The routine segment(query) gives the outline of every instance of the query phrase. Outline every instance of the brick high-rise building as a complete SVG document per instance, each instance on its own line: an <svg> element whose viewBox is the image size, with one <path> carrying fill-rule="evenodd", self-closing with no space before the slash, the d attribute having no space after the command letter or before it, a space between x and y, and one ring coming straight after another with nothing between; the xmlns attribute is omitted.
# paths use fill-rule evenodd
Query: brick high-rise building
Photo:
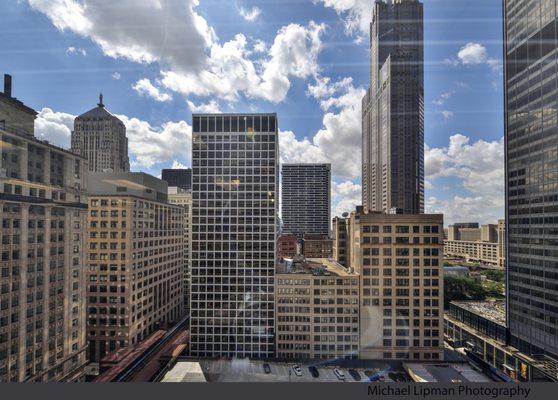
<svg viewBox="0 0 558 400"><path fill-rule="evenodd" d="M278 237L277 242L277 258L280 259L288 258L290 259L295 257L299 251L299 244L297 239L295 235L289 234L283 234Z"/></svg>
<svg viewBox="0 0 558 400"><path fill-rule="evenodd" d="M284 359L312 359L357 358L359 345L359 274L331 260L314 259L290 264L282 263L278 265L276 275L276 318L277 340L277 357Z"/></svg>
<svg viewBox="0 0 558 400"><path fill-rule="evenodd" d="M140 342L159 328L167 328L184 315L184 207L167 203L167 186L165 182L144 173L124 173L93 173L89 175L90 189L88 226L87 277L87 326L90 360L95 363L112 351Z"/></svg>
<svg viewBox="0 0 558 400"><path fill-rule="evenodd" d="M333 219L332 234L332 253L333 251L332 258L345 267L349 267L350 257L350 252L349 221L348 214L346 213L341 217L336 217Z"/></svg>
<svg viewBox="0 0 558 400"><path fill-rule="evenodd" d="M192 195L191 191L182 189L179 187L168 187L168 199L169 203L179 205L184 208L184 247L185 255L184 259L185 263L185 272L184 277L185 281L184 286L184 303L187 310L189 310L190 295L191 275L192 242Z"/></svg>
<svg viewBox="0 0 558 400"><path fill-rule="evenodd" d="M305 258L315 258L328 259L332 258L332 251L333 241L329 237L325 235L315 234L305 234L303 237L302 246L303 250L302 253Z"/></svg>
<svg viewBox="0 0 558 400"><path fill-rule="evenodd" d="M277 227L278 135L276 114L193 114L193 230L191 304L191 355L199 357L232 356L259 358L273 357L275 353L274 306L274 283Z"/></svg>
<svg viewBox="0 0 558 400"><path fill-rule="evenodd" d="M130 169L128 153L128 140L126 136L126 128L123 122L108 110L103 103L103 97L101 93L98 105L94 108L83 114L75 118L71 141L71 148L73 152L86 158L89 162L89 170L93 172L126 172Z"/></svg>
<svg viewBox="0 0 558 400"><path fill-rule="evenodd" d="M36 138L34 132L35 111L11 96L11 78L7 77L4 93L0 93L0 219L2 223L0 238L2 249L0 288L0 382L37 381L78 381L83 379L86 359L85 248L87 205L87 161L80 156Z"/></svg>
<svg viewBox="0 0 558 400"><path fill-rule="evenodd" d="M418 214L424 212L424 138L423 5L417 0L400 0L384 1L376 0L372 16L370 49L371 65L371 85L362 103L362 202L365 210L388 212L394 208L410 214Z"/></svg>
<svg viewBox="0 0 558 400"><path fill-rule="evenodd" d="M443 215L365 213L360 207L350 217L351 257L350 265L360 276L360 343L359 348L360 358L369 359L425 360L442 360L443 354Z"/></svg>

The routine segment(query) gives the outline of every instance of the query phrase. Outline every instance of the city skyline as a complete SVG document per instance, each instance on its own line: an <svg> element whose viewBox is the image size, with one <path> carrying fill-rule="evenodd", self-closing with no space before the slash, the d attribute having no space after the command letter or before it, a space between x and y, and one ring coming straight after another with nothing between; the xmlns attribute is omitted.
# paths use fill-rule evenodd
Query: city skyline
<svg viewBox="0 0 558 400"><path fill-rule="evenodd" d="M0 298L0 382L185 382L306 380L392 382L558 382L558 0L497 0L452 0L398 0L289 0L293 10L258 0L234 0L234 11L242 29L232 22L223 1L179 0L15 0L0 7L23 21L21 30L9 29L6 52L24 56L0 62L4 85L0 95L0 240L2 248ZM56 43L40 53L26 46L38 31ZM28 63L39 53L44 56L39 69L26 70L18 61ZM32 87L34 95L26 98L38 74L55 77ZM86 95L94 86L99 97L94 108ZM486 21L501 23L499 30L479 29ZM23 31L28 35L17 48L11 46ZM62 43L63 58L50 59ZM445 36L432 32L447 23ZM23 26L32 20L36 31Z"/></svg>
<svg viewBox="0 0 558 400"><path fill-rule="evenodd" d="M191 129L190 112L205 104L203 111L276 111L283 121L280 136L282 147L297 149L281 153L283 162L332 162L332 216L351 210L360 202L360 123L360 99L369 79L367 25L371 18L371 10L332 8L319 1L314 4L294 3L293 10L281 10L268 3L231 2L231 16L225 18L217 5L203 3L194 9L215 31L220 39L213 39L213 45L220 45L222 57L241 42L231 42L237 33L243 33L250 54L244 54L242 59L272 61L271 47L285 55L286 79L291 85L283 98L269 100L239 88L236 101L214 90L202 96L175 92L165 87L159 70L176 71L163 55L155 55L151 63L140 63L120 47L112 54L108 48L100 48L90 30L80 37L78 26L67 26L63 33L55 27L46 6L31 0L32 9L28 2L7 3L0 6L21 28L31 24L39 26L52 43L45 52L44 68L39 73L23 54L12 49L12 44L21 42L15 33L8 38L6 53L14 52L13 57L0 61L0 71L14 74L18 82L16 95L40 111L37 125L39 134L56 144L68 146L73 117L90 108L101 90L105 96L104 102L125 122L130 142L131 167L158 176L162 168L190 166L188 142ZM503 165L501 73L498 62L501 52L500 5L499 1L453 1L451 7L437 0L426 0L425 5L425 77L426 201L427 211L445 212L447 224L455 221L454 210L459 209L466 219L476 216L480 205L484 205L480 219L495 221L503 216ZM254 22L247 23L239 13L239 6L246 8L258 7L262 12ZM129 20L115 12L123 31L139 40L128 28ZM336 155L335 139L348 144ZM309 56L296 62L301 46ZM37 46L42 38L33 38L26 48ZM63 71L64 83L54 74L55 70ZM440 33L449 26L453 27L450 35ZM162 2L164 10L172 9L170 3ZM88 79L83 79L82 69L89 71ZM222 77L227 84L233 78L227 75ZM488 167L493 163L501 164L501 168ZM502 181L502 185L489 185L493 181ZM95 22L93 14L83 16ZM26 75L24 80L18 73L19 69ZM41 75L55 78L43 80ZM480 118L470 118L471 112Z"/></svg>

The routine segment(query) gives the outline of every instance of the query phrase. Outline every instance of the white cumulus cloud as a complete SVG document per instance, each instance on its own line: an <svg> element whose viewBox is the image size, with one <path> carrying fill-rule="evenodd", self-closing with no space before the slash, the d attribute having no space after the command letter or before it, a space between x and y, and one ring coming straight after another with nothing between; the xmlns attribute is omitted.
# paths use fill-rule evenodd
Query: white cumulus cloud
<svg viewBox="0 0 558 400"><path fill-rule="evenodd" d="M138 81L133 85L133 89L141 95L145 96L150 97L159 102L167 102L172 100L172 96L162 91L158 88L153 85L149 79L145 78Z"/></svg>
<svg viewBox="0 0 558 400"><path fill-rule="evenodd" d="M502 67L500 60L490 57L488 52L485 46L479 43L474 42L470 42L460 48L456 57L449 58L443 61L449 65L464 65L468 66L481 65L485 64L491 67L495 71L500 71Z"/></svg>
<svg viewBox="0 0 558 400"><path fill-rule="evenodd" d="M209 103L196 104L191 101L187 101L188 106L192 113L221 113L219 105L215 100L211 100Z"/></svg>
<svg viewBox="0 0 558 400"><path fill-rule="evenodd" d="M248 8L249 9L242 7L239 10L239 14L243 17L245 21L249 22L253 22L257 20L260 16L262 12L261 8L256 7Z"/></svg>
<svg viewBox="0 0 558 400"><path fill-rule="evenodd" d="M333 182L332 187L332 202L333 206L332 213L332 217L341 216L345 212L349 212L355 211L357 205L362 204L361 195L362 188L360 184L357 184L351 181L346 181L339 183Z"/></svg>
<svg viewBox="0 0 558 400"><path fill-rule="evenodd" d="M67 48L66 53L69 54L74 55L78 55L87 56L87 53L85 49L81 48L78 47L78 48L71 46Z"/></svg>
<svg viewBox="0 0 558 400"><path fill-rule="evenodd" d="M343 18L347 34L356 35L361 40L369 34L370 24L372 17L372 12L374 4L374 1L370 0L312 0L316 3L321 3L324 7L333 9L337 14Z"/></svg>
<svg viewBox="0 0 558 400"><path fill-rule="evenodd" d="M281 148L281 159L285 162L330 162L332 166L332 174L339 179L353 180L359 178L361 174L361 103L365 90L361 87L355 88L351 79L344 79L333 83L327 78L318 77L315 84L308 87L308 94L316 99L325 113L322 120L323 127L311 138L297 139L293 132L281 132L280 138Z"/></svg>
<svg viewBox="0 0 558 400"><path fill-rule="evenodd" d="M67 113L60 112L56 112L49 108L42 108L39 112L35 121L35 134L39 139L46 140L53 144L67 149L70 147L71 139L71 133L73 129L75 116Z"/></svg>
<svg viewBox="0 0 558 400"><path fill-rule="evenodd" d="M448 147L432 148L426 146L425 155L425 171L426 179L431 187L436 187L436 178L452 178L466 191L466 195L461 195L448 199L441 199L434 197L427 198L427 211L432 212L443 212L446 216L446 223L451 223L459 220L464 221L492 222L503 216L505 175L504 170L504 144L503 140L489 142L481 140L472 143L469 137L459 134L450 137Z"/></svg>
<svg viewBox="0 0 558 400"><path fill-rule="evenodd" d="M47 15L55 26L62 31L72 31L91 40L98 45L106 56L124 58L139 63L158 63L161 73L161 82L168 89L187 95L194 93L203 97L217 97L231 101L238 99L239 95L281 103L285 99L293 78L306 79L315 75L319 70L317 58L322 48L321 35L326 25L310 22L305 26L298 24L290 24L279 29L273 42L269 47L261 40L251 39L240 33L227 42L220 42L211 26L197 11L199 0L151 0L147 1L123 0L111 2L103 0L28 0L31 7ZM162 97L153 96L161 102Z"/></svg>

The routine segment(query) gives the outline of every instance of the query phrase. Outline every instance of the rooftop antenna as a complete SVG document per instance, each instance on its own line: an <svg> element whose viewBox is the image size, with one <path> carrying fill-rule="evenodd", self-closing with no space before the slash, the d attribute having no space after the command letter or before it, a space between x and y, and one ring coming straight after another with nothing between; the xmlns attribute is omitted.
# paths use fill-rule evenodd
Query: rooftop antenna
<svg viewBox="0 0 558 400"><path fill-rule="evenodd" d="M104 107L103 100L103 95L101 92L99 96L99 101L98 106L103 108Z"/></svg>

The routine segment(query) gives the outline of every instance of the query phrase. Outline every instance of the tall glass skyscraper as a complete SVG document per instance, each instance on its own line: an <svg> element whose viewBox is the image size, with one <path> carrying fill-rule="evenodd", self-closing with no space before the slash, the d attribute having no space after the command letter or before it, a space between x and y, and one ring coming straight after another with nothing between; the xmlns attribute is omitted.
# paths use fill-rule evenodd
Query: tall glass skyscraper
<svg viewBox="0 0 558 400"><path fill-rule="evenodd" d="M274 298L275 248L277 228L278 140L277 118L275 114L243 114L227 115L195 114L193 118L193 193L191 297L191 355L199 357L234 357L266 358L274 356Z"/></svg>
<svg viewBox="0 0 558 400"><path fill-rule="evenodd" d="M363 207L367 210L386 212L394 208L409 214L424 213L424 127L423 16L423 5L417 0L397 0L383 1L377 0L374 6L370 33L371 85L362 102L362 159Z"/></svg>
<svg viewBox="0 0 558 400"><path fill-rule="evenodd" d="M534 354L558 354L558 117L557 86L558 80L557 21L558 3L554 0L504 0L505 62L506 158L506 215L508 229L507 254L507 316L512 345L527 353Z"/></svg>

